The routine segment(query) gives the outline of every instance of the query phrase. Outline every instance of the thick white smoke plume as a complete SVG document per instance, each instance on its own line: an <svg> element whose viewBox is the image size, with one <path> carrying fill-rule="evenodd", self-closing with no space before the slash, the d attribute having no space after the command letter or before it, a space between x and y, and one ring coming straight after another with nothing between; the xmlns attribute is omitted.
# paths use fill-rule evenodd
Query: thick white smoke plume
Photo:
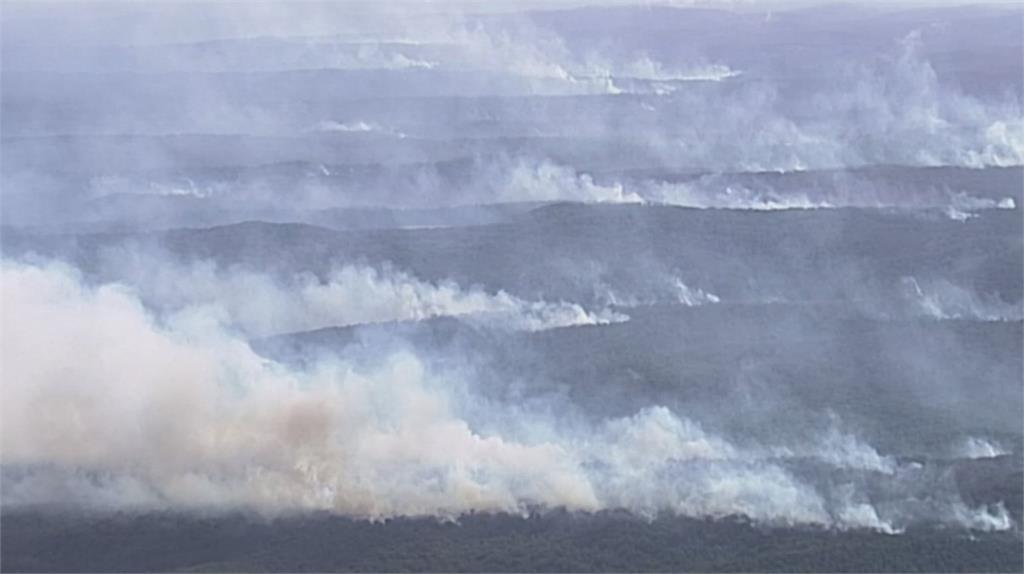
<svg viewBox="0 0 1024 574"><path fill-rule="evenodd" d="M1020 252L1018 183L1024 163L1024 116L1017 68L1020 42L998 11L917 9L888 14L859 6L796 8L773 20L767 12L628 6L533 10L514 2L400 2L6 3L3 10L2 233L10 248L0 266L0 505L211 511L246 509L269 515L320 510L368 519L564 509L714 517L742 514L760 523L899 532L917 523L986 530L1020 529L1006 508L1005 477L1020 472L1019 402L1016 346L1024 313L1010 255ZM865 208L887 213L746 214L684 211L663 206L739 210ZM560 202L644 204L636 208L536 206ZM202 260L129 246L156 244L213 258ZM289 337L299 332L366 324L372 328ZM82 269L30 255L34 250L79 262ZM816 415L830 404L843 412L824 422ZM718 28L743 30L724 43ZM843 43L819 41L842 28ZM319 266L334 254L347 264ZM947 229L954 241L930 241Z"/></svg>
<svg viewBox="0 0 1024 574"><path fill-rule="evenodd" d="M498 200L509 201L570 201L593 202L638 203L643 201L639 195L625 191L621 183L606 185L597 184L590 175L576 172L570 168L547 161L532 164L521 160L510 167L501 170L494 179Z"/></svg>
<svg viewBox="0 0 1024 574"><path fill-rule="evenodd" d="M439 65L456 69L481 70L520 79L531 94L587 94L591 95L633 93L668 94L664 82L720 82L741 74L724 64L695 63L682 69L666 65L643 52L632 57L614 56L596 51L579 52L570 47L563 38L553 32L519 21L513 26L493 26L480 21L471 22L457 21L446 29L436 32L430 41L456 47L448 61ZM656 84L635 84L629 80L642 80Z"/></svg>
<svg viewBox="0 0 1024 574"><path fill-rule="evenodd" d="M850 207L879 209L928 210L943 213L951 219L963 221L976 217L978 213L990 210L1013 210L1018 207L1012 197L993 198L976 196L964 189L947 188L907 189L872 181L852 174L835 174L828 187L801 188L783 187L781 183L749 181L739 182L735 176L716 174L704 175L685 182L669 182L651 179L624 182L608 178L597 180L591 175L550 161L506 160L496 163L479 173L474 180L474 189L493 190L489 201L571 201L590 203L647 203L706 209L727 209L765 211L792 209L825 209Z"/></svg>
<svg viewBox="0 0 1024 574"><path fill-rule="evenodd" d="M653 59L647 55L642 55L619 69L616 73L608 73L612 75L630 77L638 79L657 81L723 81L729 78L738 76L742 73L722 64L714 64L699 66L686 70L669 69L662 62Z"/></svg>
<svg viewBox="0 0 1024 574"><path fill-rule="evenodd" d="M533 331L578 325L594 325L625 321L629 317L607 310L590 311L574 303L523 300L504 291L490 293L477 286L465 288L452 281L427 282L387 265L377 268L364 265L346 265L333 268L323 280L309 272L282 278L240 267L222 268L211 261L184 263L152 253L120 249L107 254L103 261L102 275L129 284L150 307L172 312L199 307L247 335L258 337L323 328L396 321L414 321L443 316L456 316L473 323L501 329Z"/></svg>
<svg viewBox="0 0 1024 574"><path fill-rule="evenodd" d="M992 458L1011 454L1011 451L997 441L980 437L967 437L958 444L954 451L955 456L972 459Z"/></svg>
<svg viewBox="0 0 1024 574"><path fill-rule="evenodd" d="M565 508L584 511L621 507L645 514L665 511L697 516L742 514L771 523L806 524L898 530L906 520L901 506L871 505L860 492L819 490L789 470L779 453L737 446L666 408L655 405L628 417L586 422L523 412L508 428L495 428L493 410L515 408L482 400L458 373L437 369L410 350L382 353L363 364L328 359L306 370L294 370L260 356L202 307L190 307L157 319L129 289L116 284L85 286L76 270L61 264L31 265L3 263L3 504L60 503L107 508L251 509L272 513L318 508L370 519L407 514L452 517L468 511L524 512L534 508ZM867 469L868 473L897 474L906 471L841 431L829 431L804 453L836 469ZM969 509L957 497L937 505L929 517L977 527L1010 527L988 509Z"/></svg>

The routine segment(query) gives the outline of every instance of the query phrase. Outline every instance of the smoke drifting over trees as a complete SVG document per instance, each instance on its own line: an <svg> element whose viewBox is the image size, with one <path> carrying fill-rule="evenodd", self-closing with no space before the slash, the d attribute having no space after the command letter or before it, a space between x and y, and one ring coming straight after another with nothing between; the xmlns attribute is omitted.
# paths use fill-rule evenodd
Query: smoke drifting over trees
<svg viewBox="0 0 1024 574"><path fill-rule="evenodd" d="M31 571L58 565L19 561L54 540L43 525L62 516L82 525L103 516L235 523L301 526L306 520L361 536L364 521L429 537L436 522L484 529L644 525L651 532L698 530L711 538L771 531L783 549L793 536L916 554L940 540L976 539L1002 567L1020 567L1022 500L1024 176L1024 34L1019 6L846 6L725 3L681 6L625 3L173 3L5 3L2 48L2 464L5 561ZM636 560L654 569L727 568L721 557L684 561L661 546ZM159 569L211 563L250 570L254 563L192 559L186 550ZM895 562L893 567L960 568L970 561ZM446 569L480 563L439 559Z"/></svg>

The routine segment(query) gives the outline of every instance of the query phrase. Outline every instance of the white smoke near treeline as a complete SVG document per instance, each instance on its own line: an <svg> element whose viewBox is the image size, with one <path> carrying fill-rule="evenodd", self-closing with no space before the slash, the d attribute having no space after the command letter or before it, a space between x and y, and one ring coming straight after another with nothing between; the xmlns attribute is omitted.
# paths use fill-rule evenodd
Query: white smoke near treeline
<svg viewBox="0 0 1024 574"><path fill-rule="evenodd" d="M339 168L322 164L308 167L308 176L295 182L293 191L304 202L290 217L302 219L304 207L314 212L320 208L377 206L377 202L368 197L370 191L401 201L408 195L422 192L426 200L412 205L474 206L483 204L527 202L566 202L665 205L703 209L718 209L759 211L851 208L931 212L956 221L969 221L988 211L1018 209L1015 190L1007 188L1001 196L984 196L969 187L949 185L911 186L875 180L852 172L822 172L821 182L792 184L783 176L794 177L794 173L780 174L772 172L763 181L754 174L728 174L712 173L675 180L646 177L627 177L575 168L568 164L534 157L501 155L475 158L457 178L443 174L437 166L418 166L386 172L369 183L337 182ZM109 204L97 204L88 217L101 221L135 221L141 218L115 200L143 196L170 196L215 202L210 209L225 209L224 223L242 220L247 209L269 209L277 189L256 179L208 180L200 185L191 179L146 180L108 176L91 179L89 188L94 200L113 199Z"/></svg>
<svg viewBox="0 0 1024 574"><path fill-rule="evenodd" d="M593 55L583 64L570 64L578 56L571 53L562 41L539 32L512 40L508 35L497 34L504 49L495 49L492 35L478 29L474 34L490 62L511 62L503 70L516 76L559 78L574 86L586 78L585 87L619 93L628 90L664 97L638 99L636 105L613 115L581 113L581 119L569 118L556 128L577 135L635 142L638 132L644 139L636 144L656 158L655 164L727 171L794 171L856 167L865 165L958 166L977 168L989 166L1018 166L1024 164L1024 125L1019 94L1005 94L983 99L941 82L931 62L922 54L920 30L892 40L882 57L844 65L832 84L799 96L793 103L784 99L781 86L769 79L741 83L731 90L716 92L688 89L684 80L702 78L719 82L743 77L726 64L704 64L691 71L672 71L645 53L618 64L601 55ZM625 79L647 79L654 83L626 83ZM493 56L509 50L509 57Z"/></svg>
<svg viewBox="0 0 1024 574"><path fill-rule="evenodd" d="M953 451L954 455L957 456L972 459L979 459L992 458L1009 455L1012 452L998 441L980 437L967 437L956 446Z"/></svg>
<svg viewBox="0 0 1024 574"><path fill-rule="evenodd" d="M647 181L637 184L635 193L654 203L700 208L766 211L789 209L828 209L848 207L877 209L930 210L942 213L953 220L963 221L976 217L978 213L990 210L1012 210L1017 208L1014 198L1008 196L996 199L971 195L968 191L937 188L928 189L923 192L876 184L849 176L838 178L833 187L828 189L784 190L767 183L731 183L721 175L707 175L690 182L674 183Z"/></svg>
<svg viewBox="0 0 1024 574"><path fill-rule="evenodd" d="M980 295L973 290L959 286L947 280L942 279L930 280L919 280L914 277L905 277L900 281L904 296L913 312L925 317L941 320L959 319L968 320L1009 322L1024 320L1024 302L1008 303L993 295Z"/></svg>
<svg viewBox="0 0 1024 574"><path fill-rule="evenodd" d="M551 507L586 512L619 507L646 515L667 512L693 516L743 515L771 524L805 524L896 531L921 518L983 529L1006 529L1013 525L1003 508L970 508L954 494L945 494L924 510L907 508L899 495L874 504L856 487L819 488L790 468L785 459L810 457L838 471L892 477L898 491L913 483L913 469L879 453L837 425L793 451L783 445L741 446L708 432L681 414L655 404L630 416L592 421L566 413L560 418L481 398L467 369L441 369L411 348L375 352L358 363L333 357L300 371L261 356L206 308L187 306L168 316L154 316L131 288L118 284L87 285L75 268L59 263L29 264L5 261L2 268L3 337L3 504L56 504L105 509L248 509L271 514L317 509L374 519L396 516L456 517L470 511L522 513Z"/></svg>
<svg viewBox="0 0 1024 574"><path fill-rule="evenodd" d="M115 194L179 195L240 212L257 201L303 209L374 205L413 207L527 201L643 202L740 209L828 207L919 207L919 200L960 220L988 208L1013 209L1014 197L984 198L958 188L915 201L875 190L854 179L833 194L724 183L715 177L719 173L839 170L875 165L987 167L1024 165L1024 126L1020 95L1012 90L979 95L943 80L925 47L930 36L918 30L885 38L876 54L838 66L827 84L789 85L770 68L752 75L737 64L695 53L675 61L651 49L572 41L566 32L541 25L525 15L485 18L458 10L424 13L406 6L348 8L336 6L305 7L321 17L304 19L272 3L247 12L219 5L207 19L180 7L135 8L145 25L112 33L108 51L42 30L38 43L5 39L5 100L9 108L5 124L5 137L4 196L16 220L51 220L63 206ZM594 172L603 169L699 170L713 175L682 183L656 178L601 178ZM155 36L200 31L214 38L187 44L145 42L134 35L152 27ZM352 166L422 166L412 171L394 169L369 182L345 175ZM183 136L239 137L241 141L194 151L182 144ZM282 186L275 177L296 163L308 163L309 173ZM440 163L474 159L466 176L445 177ZM88 183L54 178L53 166L72 172L77 157ZM292 105L295 92L331 94L306 108ZM365 101L392 95L407 98L401 106L368 106ZM94 15L71 10L82 19L62 18L59 25L87 27ZM106 73L118 89L111 93L92 71ZM132 210L113 207L100 215L113 219ZM467 101L463 106L434 108L435 101ZM22 102L38 102L20 113ZM235 177L244 168L255 175Z"/></svg>
<svg viewBox="0 0 1024 574"><path fill-rule="evenodd" d="M716 98L703 93L676 92L672 97L652 102L648 116L658 123L643 123L644 133L653 135L665 165L698 165L710 170L731 171L795 171L857 167L867 165L936 166L945 165L979 168L987 166L1018 166L1024 164L1024 126L1019 95L1010 93L982 99L940 81L931 62L922 55L920 34L915 31L886 50L886 56L870 61L846 65L830 86L820 86L790 100L783 95L781 87L767 81L749 83ZM758 126L749 134L749 126Z"/></svg>
<svg viewBox="0 0 1024 574"><path fill-rule="evenodd" d="M796 63L713 41L702 45L677 29L682 11L664 10L665 31L636 29L623 17L622 35L601 32L607 13L560 20L557 14L478 6L487 15L435 3L14 4L3 7L3 221L20 254L51 245L83 266L29 257L0 263L1 502L4 508L39 505L110 510L254 511L268 516L316 510L374 520L407 515L455 519L466 513L625 510L642 516L749 517L760 524L860 528L893 534L920 523L981 530L1019 529L1004 504L973 501L951 464L1018 464L1017 434L989 435L984 424L951 429L941 460L886 450L870 423L799 418L799 440L773 421L752 420L748 437L724 420L752 414L718 393L718 416L700 411L701 393L717 394L716 363L734 361L727 352L676 369L668 355L685 356L684 342L646 328L639 318L661 315L702 338L695 316L728 325L733 312L766 314L734 359L759 366L782 339L843 350L861 341L829 326L788 325L781 308L835 301L833 283L847 283L868 321L928 317L967 331L1005 338L1024 316L1013 284L980 291L966 275L1003 263L987 256L948 257L958 282L904 268L913 250L885 280L846 270L865 236L854 234L835 261L816 244L763 246L836 272L835 278L742 265L748 248L717 242L667 270L656 235L632 213L671 206L741 210L860 208L934 212L961 222L945 228L977 230L1019 208L1019 190L936 182L925 168L948 167L1001 176L1024 165L1024 113L1013 79L990 91L957 84L942 51L940 26L908 34L904 26L850 29L849 60L829 51ZM271 273L281 255L246 246L246 265L178 259L160 252L90 249L111 236L73 233L177 228L205 253L231 259L237 235L180 230L253 220L331 225L333 207L387 207L394 261L431 253L433 232L392 234L403 222L491 226L460 237L488 244L467 261L459 280L428 278L430 266L346 263L315 272ZM912 345L874 335L863 389L892 377L929 380L911 391L913 417L886 403L858 405L907 429L990 417L1003 429L1012 400L970 402L945 367L963 355L989 389L1020 372L998 349L976 355L951 335L948 343ZM299 366L259 352L262 338L334 327L427 320L451 316L519 360L515 342L530 338L554 349L541 362L557 363L579 334L602 337L616 362L595 361L568 382L532 365L503 370L460 348L426 352L386 325L368 329L385 340L336 345ZM589 390L587 376L637 384L615 389L631 406L600 416L566 398ZM513 230L545 233L566 220L574 227L542 237L599 251L516 247ZM644 204L635 210L592 207L529 213L525 203L562 202ZM499 216L461 219L445 208L524 202ZM779 413L811 408L779 384L763 394ZM800 366L843 381L845 364L828 364L800 348ZM860 176L878 165L900 170L893 183ZM836 173L828 185L786 178L798 172ZM635 348L663 345L668 352L639 366ZM633 225L617 236L629 245L610 246L601 225ZM531 272L491 274L488 266L524 262ZM686 213L733 226L733 213ZM737 331L706 340L729 353ZM436 219L400 213L402 208L437 209ZM543 288L565 285L582 298L555 296ZM664 252L687 257L690 245L670 244ZM739 24L733 13L693 12ZM465 278L513 277L508 286ZM643 387L672 388L653 400ZM857 402L843 391L829 399Z"/></svg>
<svg viewBox="0 0 1024 574"><path fill-rule="evenodd" d="M489 292L478 286L463 287L451 280L427 282L385 263L378 266L359 264L336 265L319 277L311 272L297 273L282 277L238 265L223 267L212 261L183 261L157 250L118 248L104 252L98 272L107 281L116 281L124 285L152 309L162 314L172 314L184 309L199 308L247 336L260 337L332 327L401 321L417 321L441 316L456 317L473 324L500 329L530 331L581 325L597 325L625 321L629 317L606 308L589 310L576 303L525 300L503 291Z"/></svg>
<svg viewBox="0 0 1024 574"><path fill-rule="evenodd" d="M1018 207L1013 197L990 198L973 195L970 190L936 186L925 189L907 189L894 185L874 182L850 173L835 174L827 187L785 188L782 183L752 181L749 174L743 182L724 174L703 175L679 182L645 179L621 181L606 177L597 179L591 174L547 161L532 162L521 159L515 162L503 161L503 168L484 180L488 183L476 189L486 189L489 184L495 191L495 199L502 201L574 201L588 203L642 203L708 209L723 209L765 211L792 209L828 209L850 207L861 208L936 211L954 220L965 221L989 210L1013 210Z"/></svg>

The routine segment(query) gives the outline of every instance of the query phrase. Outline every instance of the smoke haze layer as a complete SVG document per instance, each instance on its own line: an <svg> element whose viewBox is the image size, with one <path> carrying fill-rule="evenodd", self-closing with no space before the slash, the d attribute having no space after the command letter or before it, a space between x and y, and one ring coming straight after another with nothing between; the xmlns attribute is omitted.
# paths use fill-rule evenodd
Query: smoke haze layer
<svg viewBox="0 0 1024 574"><path fill-rule="evenodd" d="M94 520L161 521L262 524L343 529L370 548L379 540L464 524L462 553L478 529L536 543L538 528L642 538L634 566L671 570L745 569L880 570L1018 569L1024 516L1024 218L1024 19L1017 5L820 5L725 2L463 3L459 2L13 3L3 5L0 58L0 339L0 501L6 561L30 571L63 568L50 518L69 519L68 540L87 540ZM409 569L386 559L321 563L310 550L309 561L174 561L78 562L101 570L164 569ZM922 562L841 562L844 555L875 556L897 547ZM454 570L521 569L507 554L494 563L438 561ZM777 563L817 545L843 548L817 562ZM750 563L705 559L737 545L758 555ZM708 543L686 555L670 536Z"/></svg>

